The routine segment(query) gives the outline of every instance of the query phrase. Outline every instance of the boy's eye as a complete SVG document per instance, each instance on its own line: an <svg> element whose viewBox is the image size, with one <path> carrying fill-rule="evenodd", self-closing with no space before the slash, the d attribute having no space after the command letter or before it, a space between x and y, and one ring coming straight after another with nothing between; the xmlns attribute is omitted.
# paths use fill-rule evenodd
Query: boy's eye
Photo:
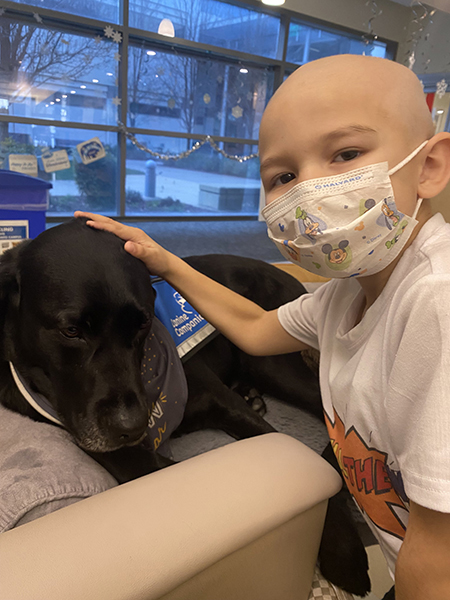
<svg viewBox="0 0 450 600"><path fill-rule="evenodd" d="M361 155L360 151L356 150L347 150L340 153L335 157L334 161L337 162L344 162L352 160L356 158Z"/></svg>
<svg viewBox="0 0 450 600"><path fill-rule="evenodd" d="M296 176L292 173L285 173L277 178L275 182L275 185L283 185L288 183L294 179L295 177Z"/></svg>

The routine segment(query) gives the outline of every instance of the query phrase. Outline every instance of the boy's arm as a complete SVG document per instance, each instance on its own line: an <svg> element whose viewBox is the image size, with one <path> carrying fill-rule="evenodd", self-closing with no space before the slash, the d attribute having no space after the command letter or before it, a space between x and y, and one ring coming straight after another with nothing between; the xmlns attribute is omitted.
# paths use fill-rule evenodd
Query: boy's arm
<svg viewBox="0 0 450 600"><path fill-rule="evenodd" d="M125 248L129 253L143 261L151 273L160 276L170 283L202 316L245 352L254 355L268 355L288 353L309 348L307 344L301 342L286 332L279 322L276 310L266 311L258 305L196 271L181 259L170 253L157 244L140 229L126 226L106 217L77 211L75 217L83 216L92 220L88 222L94 228L109 231L126 241Z"/></svg>
<svg viewBox="0 0 450 600"><path fill-rule="evenodd" d="M425 508L411 501L410 506L410 514L404 541L399 552L395 572L395 594L396 600L450 599L450 514L440 512Z"/></svg>

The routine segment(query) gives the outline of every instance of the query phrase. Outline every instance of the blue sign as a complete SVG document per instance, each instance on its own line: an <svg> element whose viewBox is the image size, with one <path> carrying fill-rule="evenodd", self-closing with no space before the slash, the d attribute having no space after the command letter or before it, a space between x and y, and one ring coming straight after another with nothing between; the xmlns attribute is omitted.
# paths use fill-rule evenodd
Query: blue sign
<svg viewBox="0 0 450 600"><path fill-rule="evenodd" d="M13 221L0 221L0 240L22 240L28 238L28 222L22 221L18 223Z"/></svg>
<svg viewBox="0 0 450 600"><path fill-rule="evenodd" d="M152 279L152 284L156 292L155 315L163 324L168 330L176 345L178 354L180 358L184 357L189 352L212 335L216 333L216 329L199 314L177 291L165 281L159 278Z"/></svg>

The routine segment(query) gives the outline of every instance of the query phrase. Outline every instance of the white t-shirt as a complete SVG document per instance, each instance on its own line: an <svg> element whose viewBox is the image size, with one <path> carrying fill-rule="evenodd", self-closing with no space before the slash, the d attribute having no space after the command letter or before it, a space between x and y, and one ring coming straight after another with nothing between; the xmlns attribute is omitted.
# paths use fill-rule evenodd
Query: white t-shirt
<svg viewBox="0 0 450 600"><path fill-rule="evenodd" d="M358 325L354 326L364 299L362 288L355 279L335 279L323 285L313 294L307 294L278 309L279 322L290 334L320 351L320 381L326 422L332 444L350 491L379 542L392 574L408 521L409 499L425 507L443 512L450 512L450 227L439 213L426 222L400 260L382 292Z"/></svg>

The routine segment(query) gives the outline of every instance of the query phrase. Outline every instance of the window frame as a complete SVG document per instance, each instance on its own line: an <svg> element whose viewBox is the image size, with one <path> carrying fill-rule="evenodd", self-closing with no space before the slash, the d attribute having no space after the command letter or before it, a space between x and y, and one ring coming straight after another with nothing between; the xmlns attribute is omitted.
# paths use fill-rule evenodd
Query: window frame
<svg viewBox="0 0 450 600"><path fill-rule="evenodd" d="M187 56L208 58L244 66L264 67L273 70L273 88L270 92L270 97L281 84L285 77L297 69L300 65L286 61L289 30L291 22L300 23L339 34L345 34L362 38L365 32L337 25L280 7L271 7L254 0L247 0L243 2L236 0L218 0L223 2L278 17L280 21L280 31L275 59L260 56L207 44L194 42L175 37L171 38L155 33L129 26L129 0L121 0L119 8L122 23L114 23L52 10L29 4L20 4L7 0L3 0L2 5L6 12L6 17L16 17L25 23L36 24L32 14L36 12L42 17L44 24L68 33L79 34L103 35L105 26L109 24L118 28L122 35L122 41L119 45L120 61L118 67L118 87L121 104L117 109L118 120L126 126L128 109L128 49L130 43L151 49L169 50L174 49L179 53ZM66 128L116 132L119 170L117 181L116 197L119 198L116 218L122 221L219 220L256 220L258 216L246 216L218 214L205 216L182 215L162 217L149 215L137 216L126 215L126 148L127 138L118 125L105 125L13 116L0 114L0 121L30 125L36 124ZM156 135L197 140L203 140L206 135L132 127L127 127L127 131L134 135ZM377 35L377 41L386 44L386 53L388 58L395 59L399 43ZM227 142L240 144L257 145L259 141L254 139L214 136L216 143ZM70 217L47 215L47 222L62 222Z"/></svg>

